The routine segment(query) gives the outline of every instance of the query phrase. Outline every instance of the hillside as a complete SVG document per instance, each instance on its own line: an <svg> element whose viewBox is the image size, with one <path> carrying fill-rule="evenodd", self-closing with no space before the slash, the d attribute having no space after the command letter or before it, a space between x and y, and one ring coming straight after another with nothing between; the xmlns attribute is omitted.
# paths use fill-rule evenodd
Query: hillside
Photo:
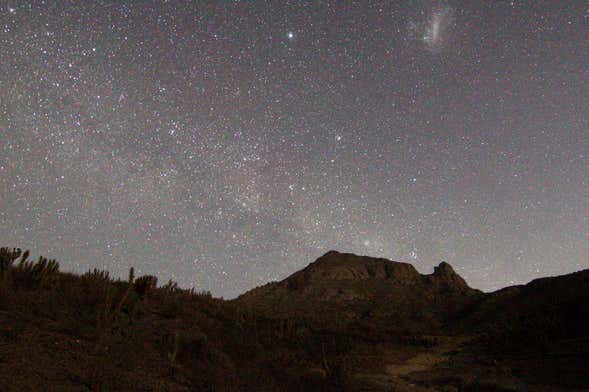
<svg viewBox="0 0 589 392"><path fill-rule="evenodd" d="M239 297L236 301L242 306L249 306L270 317L289 317L304 318L321 324L345 326L349 323L361 323L373 327L378 324L381 329L427 333L435 333L458 316L462 310L471 305L484 296L480 291L470 288L448 263L443 262L429 275L421 275L411 264L330 251L302 270L295 273L281 282L275 282L252 290Z"/></svg>
<svg viewBox="0 0 589 392"><path fill-rule="evenodd" d="M4 248L0 252L0 391L65 391L284 391L317 390L430 391L589 390L589 376L585 370L589 359L589 270L544 279L486 294L472 288L446 263L441 263L431 275L420 274L409 264L330 251L302 270L279 282L274 282L247 292L233 302L212 298L210 294L180 289L172 282L156 287L156 277L130 277L125 281L113 281L106 272L94 270L80 276L59 272L57 261L41 258L35 262L28 261L28 252Z"/></svg>

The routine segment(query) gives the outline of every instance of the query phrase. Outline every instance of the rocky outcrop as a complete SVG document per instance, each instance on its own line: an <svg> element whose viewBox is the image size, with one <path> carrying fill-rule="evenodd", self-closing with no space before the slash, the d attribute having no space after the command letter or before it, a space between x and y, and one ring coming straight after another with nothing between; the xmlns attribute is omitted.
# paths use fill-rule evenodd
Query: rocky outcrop
<svg viewBox="0 0 589 392"><path fill-rule="evenodd" d="M441 262L438 266L434 267L434 271L432 275L430 275L432 283L444 286L448 290L453 290L466 291L470 290L470 289L465 280L459 275L455 272L451 265L446 262Z"/></svg>
<svg viewBox="0 0 589 392"><path fill-rule="evenodd" d="M292 275L280 283L286 284L290 290L303 290L312 284L316 284L320 285L324 282L328 282L341 281L343 286L343 282L377 280L395 282L399 284L410 284L420 278L418 271L410 264L390 261L386 259L361 256L348 253L341 253L334 251L330 251L321 257L304 269Z"/></svg>
<svg viewBox="0 0 589 392"><path fill-rule="evenodd" d="M258 309L270 317L287 317L293 315L328 318L332 315L340 320L345 316L349 321L358 320L378 320L383 323L400 326L423 324L419 327L437 326L469 304L482 292L470 288L448 263L443 262L429 275L422 275L410 264L384 259L330 251L303 269L281 281L268 284L250 291L239 297L236 301Z"/></svg>

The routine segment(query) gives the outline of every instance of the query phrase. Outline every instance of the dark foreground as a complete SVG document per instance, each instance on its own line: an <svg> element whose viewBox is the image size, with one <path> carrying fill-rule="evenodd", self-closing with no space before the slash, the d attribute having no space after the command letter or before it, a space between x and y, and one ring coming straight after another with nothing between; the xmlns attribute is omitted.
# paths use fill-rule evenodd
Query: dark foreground
<svg viewBox="0 0 589 392"><path fill-rule="evenodd" d="M155 289L153 278L130 276L128 281L112 281L107 272L93 271L80 276L58 272L57 262L44 259L31 263L17 250L3 248L0 252L0 391L341 391L556 391L589 390L589 270L559 277L539 279L524 286L512 287L488 294L471 288L444 262L430 275L421 275L409 264L331 252L283 281L257 288L230 302L213 298L207 293L181 290L172 282Z"/></svg>

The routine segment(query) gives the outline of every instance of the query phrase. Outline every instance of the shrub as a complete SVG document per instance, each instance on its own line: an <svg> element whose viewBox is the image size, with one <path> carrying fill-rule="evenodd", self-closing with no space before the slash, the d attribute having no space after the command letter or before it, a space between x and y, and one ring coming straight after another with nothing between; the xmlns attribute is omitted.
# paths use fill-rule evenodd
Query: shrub
<svg viewBox="0 0 589 392"><path fill-rule="evenodd" d="M150 275L143 275L135 280L134 285L134 289L141 299L148 293L156 289L158 280L157 277Z"/></svg>

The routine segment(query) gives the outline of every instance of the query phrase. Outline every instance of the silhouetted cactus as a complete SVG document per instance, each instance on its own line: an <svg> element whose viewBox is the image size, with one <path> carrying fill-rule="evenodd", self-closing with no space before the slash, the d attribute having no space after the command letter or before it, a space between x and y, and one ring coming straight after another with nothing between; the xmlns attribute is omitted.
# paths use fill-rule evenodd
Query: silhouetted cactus
<svg viewBox="0 0 589 392"><path fill-rule="evenodd" d="M131 267L129 272L128 285L123 295L116 306L113 309L114 298L112 285L109 284L106 288L106 293L103 311L98 314L97 321L98 338L95 350L98 351L101 347L106 337L112 332L113 326L119 320L122 308L132 289L134 280L134 268ZM96 273L95 269L95 275L102 278L108 278L108 274Z"/></svg>
<svg viewBox="0 0 589 392"><path fill-rule="evenodd" d="M20 257L22 252L21 249L17 248L9 249L11 248L0 248L0 272L6 271L10 269L13 265L14 261L16 261ZM23 259L26 259L28 257L29 253L27 250L23 255Z"/></svg>
<svg viewBox="0 0 589 392"><path fill-rule="evenodd" d="M179 290L180 290L178 284L175 282L171 280L169 280L162 288L164 291L175 292Z"/></svg>
<svg viewBox="0 0 589 392"><path fill-rule="evenodd" d="M108 271L100 270L99 270L95 268L92 270L90 270L85 273L82 277L88 279L98 281L109 282L110 284L111 280L111 279Z"/></svg>
<svg viewBox="0 0 589 392"><path fill-rule="evenodd" d="M175 332L174 334L172 351L167 353L169 359L171 363L174 363L178 354L180 345L180 336L179 332Z"/></svg>
<svg viewBox="0 0 589 392"><path fill-rule="evenodd" d="M40 256L37 262L29 261L28 257L30 253L28 250L23 253L20 248L0 248L0 274L4 282L6 282L8 272L12 271L14 279L23 283L26 287L30 288L44 285L56 276L59 269L59 263L54 259L50 259ZM18 265L14 266L14 262L20 257Z"/></svg>
<svg viewBox="0 0 589 392"><path fill-rule="evenodd" d="M143 275L135 280L134 285L134 289L137 294L142 298L149 292L156 289L157 285L157 277L150 275Z"/></svg>
<svg viewBox="0 0 589 392"><path fill-rule="evenodd" d="M185 292L191 296L196 297L209 299L213 299L213 297L210 291L204 290L198 290L194 288L192 288L189 290Z"/></svg>
<svg viewBox="0 0 589 392"><path fill-rule="evenodd" d="M54 259L50 260L42 256L40 256L37 262L30 261L26 261L25 255L28 255L26 251L19 263L17 268L24 274L25 278L29 285L31 287L43 285L56 275L59 269L59 263Z"/></svg>
<svg viewBox="0 0 589 392"><path fill-rule="evenodd" d="M130 292L133 287L134 279L134 269L135 268L131 267L129 272L128 285L126 290L123 296L119 302L114 312L113 317L114 318L118 317L121 311L122 307L124 303L128 297Z"/></svg>
<svg viewBox="0 0 589 392"><path fill-rule="evenodd" d="M11 248L0 248L0 284L5 287L11 286L11 282L10 273L13 268L13 264L15 261L21 254L21 250L17 248L9 249ZM28 250L23 257L24 258L28 257Z"/></svg>

